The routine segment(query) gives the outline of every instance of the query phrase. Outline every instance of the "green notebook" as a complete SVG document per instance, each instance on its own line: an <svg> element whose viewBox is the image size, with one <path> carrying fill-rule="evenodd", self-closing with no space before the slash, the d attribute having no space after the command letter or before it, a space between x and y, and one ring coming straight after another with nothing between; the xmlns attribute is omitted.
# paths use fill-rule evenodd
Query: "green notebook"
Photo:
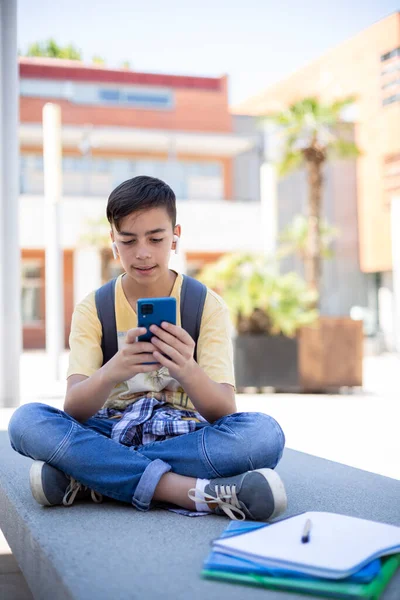
<svg viewBox="0 0 400 600"><path fill-rule="evenodd" d="M251 574L243 574L221 571L203 569L202 574L203 578L218 580L235 583L240 583L272 589L284 590L313 595L353 600L357 598L369 600L378 600L394 575L400 565L400 553L382 558L382 567L378 575L369 583L353 583L337 580L319 579L301 579L263 576Z"/></svg>

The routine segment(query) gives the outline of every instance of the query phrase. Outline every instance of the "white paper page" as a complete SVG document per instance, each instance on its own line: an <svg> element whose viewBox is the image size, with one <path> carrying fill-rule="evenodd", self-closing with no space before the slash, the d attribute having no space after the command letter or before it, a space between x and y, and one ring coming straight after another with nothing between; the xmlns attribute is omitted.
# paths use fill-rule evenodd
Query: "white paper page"
<svg viewBox="0 0 400 600"><path fill-rule="evenodd" d="M400 551L400 527L326 512L308 512L242 535L216 541L214 548L230 553L262 558L276 565L297 567L306 573L340 577L356 571L361 563L369 562L370 558L383 555L395 550ZM301 539L304 525L308 518L312 523L309 543L302 543Z"/></svg>

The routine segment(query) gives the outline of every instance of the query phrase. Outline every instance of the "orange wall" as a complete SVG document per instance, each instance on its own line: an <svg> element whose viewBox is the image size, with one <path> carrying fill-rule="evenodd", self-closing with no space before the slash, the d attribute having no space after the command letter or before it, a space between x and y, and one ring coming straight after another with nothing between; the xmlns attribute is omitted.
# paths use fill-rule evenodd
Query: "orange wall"
<svg viewBox="0 0 400 600"><path fill-rule="evenodd" d="M385 193L384 173L386 157L400 152L400 101L382 107L381 71L388 63L379 61L382 55L400 46L400 13L395 13L365 30L280 83L237 107L236 113L264 114L282 109L286 105L310 95L318 95L326 101L354 94L358 97L355 130L356 142L364 154L357 162L357 173L360 255L360 266L363 271L370 272L392 270L390 212Z"/></svg>

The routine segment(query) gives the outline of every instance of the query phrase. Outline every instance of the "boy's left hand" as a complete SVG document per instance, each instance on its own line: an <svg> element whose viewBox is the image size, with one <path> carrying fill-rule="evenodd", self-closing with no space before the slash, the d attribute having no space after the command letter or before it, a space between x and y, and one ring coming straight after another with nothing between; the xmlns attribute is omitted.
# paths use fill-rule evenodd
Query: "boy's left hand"
<svg viewBox="0 0 400 600"><path fill-rule="evenodd" d="M194 358L195 343L189 334L181 327L169 323L163 322L161 328L153 325L149 328L155 337L151 338L151 343L159 349L153 353L155 360L168 369L171 376L183 385L190 377L191 372L195 369L197 364Z"/></svg>

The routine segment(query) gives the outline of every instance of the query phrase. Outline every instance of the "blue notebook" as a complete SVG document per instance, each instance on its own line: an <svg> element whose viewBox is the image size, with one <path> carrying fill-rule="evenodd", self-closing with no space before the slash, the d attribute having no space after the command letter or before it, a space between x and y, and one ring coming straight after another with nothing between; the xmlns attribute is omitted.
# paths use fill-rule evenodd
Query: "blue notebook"
<svg viewBox="0 0 400 600"><path fill-rule="evenodd" d="M274 590L284 590L296 593L304 593L308 596L321 596L345 600L378 600L381 596L400 566L400 554L382 557L382 567L379 573L371 582L363 583L345 580L317 579L310 579L290 577L278 577L248 573L236 573L227 571L202 569L202 577L231 584L240 584Z"/></svg>
<svg viewBox="0 0 400 600"><path fill-rule="evenodd" d="M311 580L316 580L320 579L300 572L290 571L280 568L275 568L267 567L254 561L240 557L223 554L222 552L212 551L204 563L204 569L211 571L214 570L235 573L266 575L270 577L290 577ZM343 580L347 582L367 583L373 580L379 572L381 568L381 559L374 559L360 570ZM238 535L267 526L269 525L265 523L246 521L240 522L232 521L221 535L219 539L229 538Z"/></svg>
<svg viewBox="0 0 400 600"><path fill-rule="evenodd" d="M311 511L265 525L225 537L221 537L213 542L213 551L255 563L271 570L291 571L296 575L300 572L313 578L337 580L342 580L358 573L376 559L400 552L400 527L335 513ZM312 528L309 543L302 543L302 533L306 522L311 520Z"/></svg>

